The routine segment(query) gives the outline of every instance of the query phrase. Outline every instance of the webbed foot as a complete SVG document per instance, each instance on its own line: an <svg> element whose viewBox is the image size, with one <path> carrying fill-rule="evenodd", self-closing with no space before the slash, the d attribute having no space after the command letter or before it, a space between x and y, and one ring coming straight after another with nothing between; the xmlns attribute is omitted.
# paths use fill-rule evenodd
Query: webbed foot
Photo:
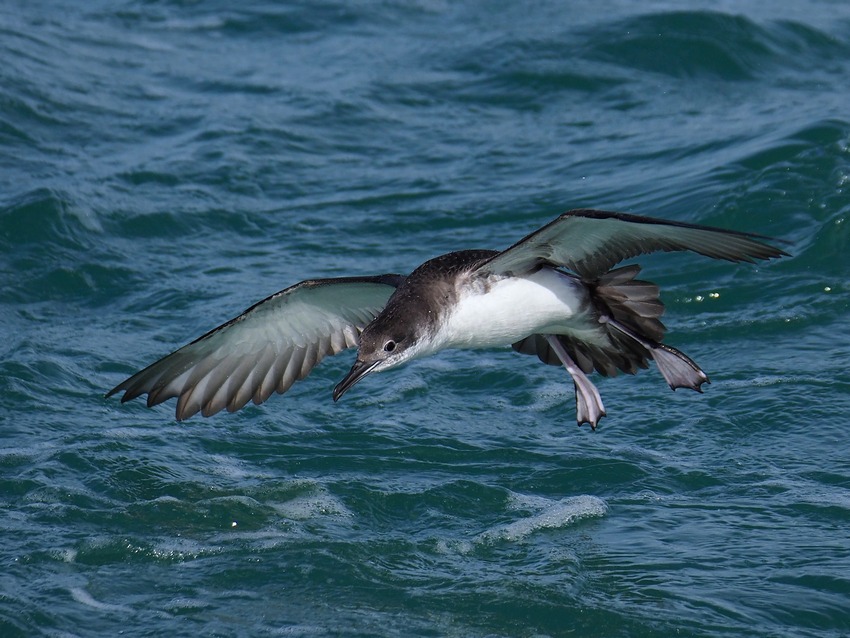
<svg viewBox="0 0 850 638"><path fill-rule="evenodd" d="M579 427L584 423L589 423L592 429L596 429L599 421L606 413L598 390L585 374L568 354L556 336L552 335L544 335L547 341L573 379L576 392L576 416Z"/></svg>

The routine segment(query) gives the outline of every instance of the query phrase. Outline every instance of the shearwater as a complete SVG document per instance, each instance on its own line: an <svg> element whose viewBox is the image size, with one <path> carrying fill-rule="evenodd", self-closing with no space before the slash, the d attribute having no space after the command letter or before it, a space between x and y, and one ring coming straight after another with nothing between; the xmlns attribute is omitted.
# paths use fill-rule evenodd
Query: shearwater
<svg viewBox="0 0 850 638"><path fill-rule="evenodd" d="M355 363L333 391L334 402L363 377L448 348L487 348L510 345L520 353L537 355L546 364L565 366L575 384L577 422L595 428L605 412L599 392L587 375L595 370L604 376L635 372L653 360L670 387L698 390L709 378L691 358L662 341L666 330L660 318L664 310L656 284L636 279L640 266L613 267L625 259L656 251L692 251L705 256L735 262L777 258L788 254L764 241L770 239L760 235L608 211L584 209L568 211L504 251L470 250L452 252L427 261L406 276L395 274L305 280L264 299L237 316L123 381L106 395L123 392L122 403L146 393L149 408L177 396L176 419L183 420L199 412L208 417L224 409L234 412L251 400L258 405L306 376L325 356L358 346Z"/></svg>

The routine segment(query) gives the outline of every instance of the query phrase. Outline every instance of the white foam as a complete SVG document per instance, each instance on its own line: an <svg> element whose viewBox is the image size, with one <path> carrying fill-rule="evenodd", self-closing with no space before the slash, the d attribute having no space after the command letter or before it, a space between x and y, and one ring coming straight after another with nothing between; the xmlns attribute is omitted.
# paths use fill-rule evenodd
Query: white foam
<svg viewBox="0 0 850 638"><path fill-rule="evenodd" d="M59 550L55 550L54 555L64 562L71 563L75 562L78 555L78 550L70 548Z"/></svg>
<svg viewBox="0 0 850 638"><path fill-rule="evenodd" d="M565 498L554 502L538 497L531 497L523 495L512 495L507 506L512 509L535 509L545 502L546 506L536 514L505 525L497 526L478 535L475 539L475 543L491 543L497 541L508 541L513 542L521 540L541 529L555 529L568 526L581 519L604 516L608 508L606 503L600 498L587 495Z"/></svg>
<svg viewBox="0 0 850 638"><path fill-rule="evenodd" d="M211 461L209 471L211 474L237 480L258 478L263 479L272 478L270 474L260 471L240 460L237 460L230 456L218 454L212 454L207 457Z"/></svg>
<svg viewBox="0 0 850 638"><path fill-rule="evenodd" d="M75 601L101 611L112 611L129 612L131 608L121 605L117 605L100 602L95 599L86 591L81 587L73 587L69 590Z"/></svg>
<svg viewBox="0 0 850 638"><path fill-rule="evenodd" d="M173 598L165 607L165 608L172 613L182 613L200 611L211 607L211 603L203 600L183 597Z"/></svg>
<svg viewBox="0 0 850 638"><path fill-rule="evenodd" d="M221 553L221 548L216 546L204 545L198 542L184 538L178 537L179 538L166 539L159 542L150 551L150 555L157 560L179 562L194 560L204 556L209 556Z"/></svg>
<svg viewBox="0 0 850 638"><path fill-rule="evenodd" d="M541 510L548 508L559 501L536 495L523 494L514 492L510 492L506 505L507 509L512 510L530 509Z"/></svg>
<svg viewBox="0 0 850 638"><path fill-rule="evenodd" d="M338 518L353 518L353 514L340 500L329 493L323 487L317 486L312 493L300 495L281 503L273 504L276 510L287 519L300 521L312 519L321 516L330 516Z"/></svg>

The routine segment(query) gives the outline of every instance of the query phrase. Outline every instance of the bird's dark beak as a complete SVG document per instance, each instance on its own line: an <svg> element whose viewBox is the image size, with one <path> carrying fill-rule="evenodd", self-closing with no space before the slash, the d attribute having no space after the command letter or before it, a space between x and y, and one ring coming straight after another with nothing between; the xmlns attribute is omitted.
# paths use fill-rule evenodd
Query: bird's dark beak
<svg viewBox="0 0 850 638"><path fill-rule="evenodd" d="M338 401L344 393L374 369L380 361L375 361L367 363L357 359L346 376L335 387L333 393L333 401Z"/></svg>

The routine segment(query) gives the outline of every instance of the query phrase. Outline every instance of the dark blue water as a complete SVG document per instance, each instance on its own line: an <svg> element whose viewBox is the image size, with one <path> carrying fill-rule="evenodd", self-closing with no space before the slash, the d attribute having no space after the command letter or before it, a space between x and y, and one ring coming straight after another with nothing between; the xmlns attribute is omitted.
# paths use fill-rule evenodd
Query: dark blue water
<svg viewBox="0 0 850 638"><path fill-rule="evenodd" d="M839 1L704 3L417 3L45 2L0 4L0 636L31 636L766 636L850 636L850 126L850 7ZM308 277L405 272L435 254L462 248L503 248L568 208L602 207L763 233L790 241L791 258L759 266L722 264L692 255L650 256L643 274L663 286L670 343L691 355L713 379L703 395L669 391L657 371L598 381L609 414L597 432L575 428L572 386L565 372L508 351L450 352L365 380L335 405L329 393L351 364L351 352L327 361L286 395L232 414L175 423L172 403L152 409L102 398L121 379L277 290Z"/></svg>

